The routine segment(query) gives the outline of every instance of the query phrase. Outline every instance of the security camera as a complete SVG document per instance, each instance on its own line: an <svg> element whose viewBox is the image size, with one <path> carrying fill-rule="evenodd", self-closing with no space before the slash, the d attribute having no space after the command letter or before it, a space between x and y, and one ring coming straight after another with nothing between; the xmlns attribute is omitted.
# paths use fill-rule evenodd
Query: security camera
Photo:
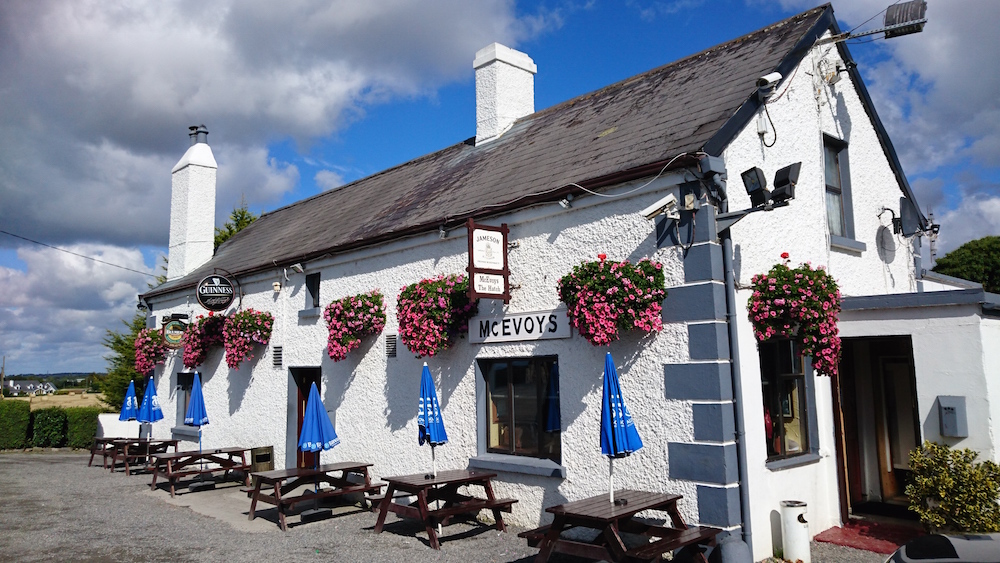
<svg viewBox="0 0 1000 563"><path fill-rule="evenodd" d="M756 84L758 88L772 87L778 83L782 79L782 75L777 72L773 72L757 79Z"/></svg>
<svg viewBox="0 0 1000 563"><path fill-rule="evenodd" d="M669 194L641 211L643 216L650 220L652 220L661 214L666 214L672 218L678 218L677 199L673 194Z"/></svg>

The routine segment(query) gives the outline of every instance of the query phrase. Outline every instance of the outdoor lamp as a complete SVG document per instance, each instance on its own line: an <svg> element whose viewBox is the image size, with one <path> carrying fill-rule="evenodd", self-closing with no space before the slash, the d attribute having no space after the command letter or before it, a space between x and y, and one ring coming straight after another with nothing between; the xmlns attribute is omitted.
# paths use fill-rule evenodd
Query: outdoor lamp
<svg viewBox="0 0 1000 563"><path fill-rule="evenodd" d="M782 202L795 197L795 187L799 174L801 162L797 162L776 171L774 181L774 187L770 197L774 203Z"/></svg>
<svg viewBox="0 0 1000 563"><path fill-rule="evenodd" d="M754 167L741 174L747 193L750 197L752 207L759 207L767 203L771 199L771 194L766 187L767 183L763 172L759 167Z"/></svg>
<svg viewBox="0 0 1000 563"><path fill-rule="evenodd" d="M281 288L281 283L277 281L272 283L273 291L276 293L280 292Z"/></svg>

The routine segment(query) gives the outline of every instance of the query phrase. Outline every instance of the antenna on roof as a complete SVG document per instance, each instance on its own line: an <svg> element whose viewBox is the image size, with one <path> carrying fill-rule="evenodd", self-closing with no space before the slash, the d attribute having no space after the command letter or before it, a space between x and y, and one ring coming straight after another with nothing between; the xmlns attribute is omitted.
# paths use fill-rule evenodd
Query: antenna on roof
<svg viewBox="0 0 1000 563"><path fill-rule="evenodd" d="M927 20L925 16L926 12L926 0L911 0L890 5L885 11L884 26L877 29L855 33L848 32L836 35L817 41L817 45L840 42L884 32L884 38L887 39L921 32Z"/></svg>

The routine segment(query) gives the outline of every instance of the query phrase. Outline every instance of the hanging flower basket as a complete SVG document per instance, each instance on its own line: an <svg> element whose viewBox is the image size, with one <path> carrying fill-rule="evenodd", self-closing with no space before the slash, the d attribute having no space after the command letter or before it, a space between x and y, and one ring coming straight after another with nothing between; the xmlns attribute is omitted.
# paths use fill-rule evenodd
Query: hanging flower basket
<svg viewBox="0 0 1000 563"><path fill-rule="evenodd" d="M399 327L399 336L406 347L418 357L431 356L449 347L459 337L468 331L468 322L478 311L478 300L472 303L468 296L468 280L465 276L452 274L428 279L403 287L398 299L397 308L397 316Z"/></svg>
<svg viewBox="0 0 1000 563"><path fill-rule="evenodd" d="M836 375L841 353L841 343L837 325L841 302L841 296L836 281L820 266L814 270L808 262L796 268L789 268L788 253L782 253L783 263L775 264L767 274L758 274L752 278L753 293L748 303L748 310L757 340L763 341L773 338L788 338L797 342L804 354L812 356L812 363L815 373L822 375Z"/></svg>
<svg viewBox="0 0 1000 563"><path fill-rule="evenodd" d="M224 346L224 337L223 330L226 320L225 316L216 316L210 311L208 316L199 315L196 321L188 326L185 331L183 340L184 344L183 361L185 367L193 369L203 363L211 346Z"/></svg>
<svg viewBox="0 0 1000 563"><path fill-rule="evenodd" d="M160 331L152 329L142 329L137 336L134 342L135 357L134 366L137 371L142 374L146 374L153 370L156 364L161 364L165 361L166 351L166 347L164 339Z"/></svg>
<svg viewBox="0 0 1000 563"><path fill-rule="evenodd" d="M380 291L376 290L369 293L361 294L334 301L325 308L323 316L327 324L329 333L327 350L331 360L338 361L344 360L349 352L358 348L363 337L380 333L384 328L386 321L384 298Z"/></svg>
<svg viewBox="0 0 1000 563"><path fill-rule="evenodd" d="M570 323L583 336L594 345L607 345L619 339L621 331L632 330L655 332L662 330L662 302L666 295L665 280L661 264L644 259L633 265L627 261L608 261L602 253L598 261L584 262L560 279L557 286L560 300L567 304Z"/></svg>
<svg viewBox="0 0 1000 563"><path fill-rule="evenodd" d="M253 358L252 350L255 344L267 345L270 339L273 325L273 316L267 312L260 312L253 309L246 309L237 312L226 319L223 330L226 362L231 369L238 369L240 363Z"/></svg>

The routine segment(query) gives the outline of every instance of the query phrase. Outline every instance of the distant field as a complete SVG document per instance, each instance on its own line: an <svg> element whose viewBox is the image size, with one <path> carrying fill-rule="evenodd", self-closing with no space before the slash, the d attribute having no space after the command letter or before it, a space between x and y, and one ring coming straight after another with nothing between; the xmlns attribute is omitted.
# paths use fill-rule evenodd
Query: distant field
<svg viewBox="0 0 1000 563"><path fill-rule="evenodd" d="M7 397L2 400L15 400L30 401L31 410L37 410L43 408L55 406L64 407L81 407L92 406L103 407L104 405L100 400L101 394L97 393L90 393L86 394L62 395L49 395L30 397Z"/></svg>

